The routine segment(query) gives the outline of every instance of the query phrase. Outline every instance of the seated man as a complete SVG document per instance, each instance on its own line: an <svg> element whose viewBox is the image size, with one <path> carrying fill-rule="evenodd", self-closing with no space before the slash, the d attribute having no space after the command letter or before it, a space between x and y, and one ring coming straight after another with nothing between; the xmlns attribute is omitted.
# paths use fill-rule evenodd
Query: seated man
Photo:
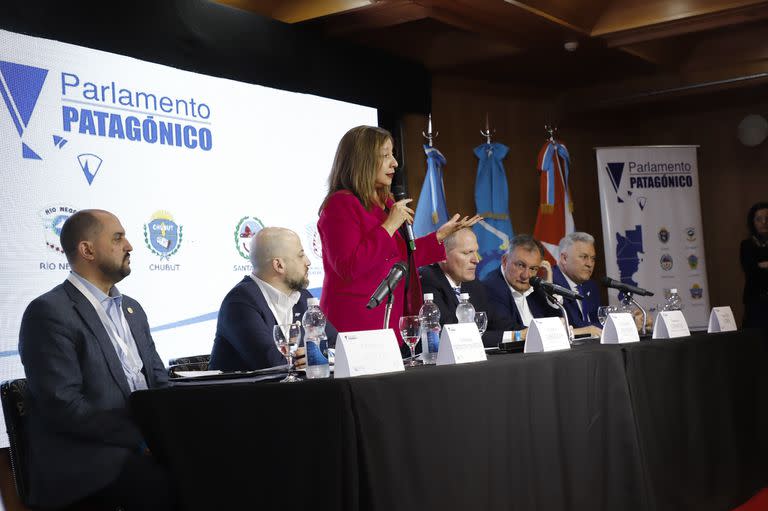
<svg viewBox="0 0 768 511"><path fill-rule="evenodd" d="M570 298L563 298L563 305L567 312L570 325L574 328L574 334L584 333L599 336L601 332L601 326L597 316L597 310L600 305L600 296L597 283L590 279L594 270L596 256L593 236L583 232L574 232L565 236L560 242L559 247L560 253L558 263L553 270L553 283L574 291L583 296L584 300L577 300Z"/></svg>
<svg viewBox="0 0 768 511"><path fill-rule="evenodd" d="M479 259L477 238L471 229L465 228L456 232L445 239L446 261L419 268L423 293L433 293L435 304L439 307L441 315L441 324L457 323L456 310L459 294L468 292L470 301L477 311L485 311L488 319L487 329L483 336L483 344L493 348L501 342L504 330L518 330L523 327L514 323L510 315L503 312L492 302L488 301L484 286L476 279L476 270Z"/></svg>
<svg viewBox="0 0 768 511"><path fill-rule="evenodd" d="M499 271L493 271L483 280L489 300L505 311L509 313L514 323L526 329L533 318L550 317L557 317L561 316L559 308L553 306L548 303L543 291L534 289L529 282L530 277L536 276L540 268L544 268L548 270L547 280L551 282L551 271L548 262L543 259L544 249L540 242L528 234L521 234L512 238L508 251L503 255Z"/></svg>
<svg viewBox="0 0 768 511"><path fill-rule="evenodd" d="M225 297L219 310L216 333L209 368L225 371L247 371L286 364L285 358L276 347L273 336L273 327L279 323L283 324L301 321L303 313L307 310L307 299L312 296L306 289L309 283L307 275L310 262L304 252L300 239L292 230L276 227L268 227L261 230L251 239L250 252L253 273L243 278ZM332 339L338 334L331 324L326 323L326 335Z"/></svg>
<svg viewBox="0 0 768 511"><path fill-rule="evenodd" d="M156 351L145 314L138 302L120 293L114 285L130 273L130 253L132 248L118 219L109 212L98 210L81 210L66 219L59 238L72 271L64 282L31 302L24 312L19 333L19 352L27 379L27 459L30 503L37 508L57 508L73 505L97 509L115 509L119 507L131 510L173 509L175 505L168 476L146 448L142 434L130 414L128 399L133 391L161 386L167 384L167 371Z"/></svg>

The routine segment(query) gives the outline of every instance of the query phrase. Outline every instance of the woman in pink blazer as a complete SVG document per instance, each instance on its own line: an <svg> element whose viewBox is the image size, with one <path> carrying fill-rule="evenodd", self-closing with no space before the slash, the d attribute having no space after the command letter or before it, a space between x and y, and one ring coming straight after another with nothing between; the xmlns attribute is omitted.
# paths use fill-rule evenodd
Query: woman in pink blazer
<svg viewBox="0 0 768 511"><path fill-rule="evenodd" d="M394 202L390 191L393 175L398 164L393 155L393 139L389 132L378 127L360 126L349 130L340 140L329 178L329 191L321 207L318 228L322 244L324 278L321 307L332 324L341 332L380 329L384 326L385 303L369 311L366 306L373 292L397 262L408 262L406 243L398 229L405 222L412 222L414 211L407 206L412 198ZM457 214L436 232L417 239L408 277L408 296L405 295L405 279L395 289L389 327L394 329L401 343L398 325L400 317L405 314L417 314L422 302L421 289L416 269L420 266L434 263L445 259L445 250L441 242L456 230L473 225L482 218L476 216L470 219Z"/></svg>

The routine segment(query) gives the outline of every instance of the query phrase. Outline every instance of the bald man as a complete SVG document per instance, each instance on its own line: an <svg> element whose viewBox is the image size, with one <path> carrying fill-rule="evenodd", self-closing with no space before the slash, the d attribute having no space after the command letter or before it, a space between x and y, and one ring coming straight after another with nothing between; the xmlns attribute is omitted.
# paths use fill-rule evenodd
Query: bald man
<svg viewBox="0 0 768 511"><path fill-rule="evenodd" d="M312 296L307 290L310 261L305 254L299 237L292 230L276 227L268 227L261 230L251 239L250 254L253 272L236 285L225 297L219 310L216 333L209 368L225 371L247 371L282 365L286 363L284 356L278 350L273 339L273 329L274 325L300 321L307 308L307 299ZM325 331L330 339L336 338L336 330L328 323Z"/></svg>

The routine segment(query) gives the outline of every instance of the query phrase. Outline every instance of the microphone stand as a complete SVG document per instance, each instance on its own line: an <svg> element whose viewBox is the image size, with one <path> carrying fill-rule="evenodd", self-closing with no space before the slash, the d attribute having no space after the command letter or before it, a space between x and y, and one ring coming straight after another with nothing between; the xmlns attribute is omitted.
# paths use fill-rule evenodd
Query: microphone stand
<svg viewBox="0 0 768 511"><path fill-rule="evenodd" d="M625 292L624 295L628 300L630 302L636 306L641 310L642 314L642 318L641 335L646 336L647 334L647 313L645 309L634 299L632 293L628 292Z"/></svg>
<svg viewBox="0 0 768 511"><path fill-rule="evenodd" d="M569 345L573 345L574 340L574 336L572 331L568 320L567 313L562 303L549 293L546 291L544 291L546 297L550 304L558 307L562 314L563 319L565 323L565 326L569 343Z"/></svg>
<svg viewBox="0 0 768 511"><path fill-rule="evenodd" d="M394 296L392 288L388 286L388 298L387 303L385 307L385 311L383 329L388 329L388 327L391 311L393 304L393 300Z"/></svg>

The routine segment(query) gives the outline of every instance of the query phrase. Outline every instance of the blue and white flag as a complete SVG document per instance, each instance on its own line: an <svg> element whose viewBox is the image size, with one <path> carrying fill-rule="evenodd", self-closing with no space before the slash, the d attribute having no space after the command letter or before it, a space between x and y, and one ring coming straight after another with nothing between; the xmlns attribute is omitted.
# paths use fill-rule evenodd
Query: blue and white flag
<svg viewBox="0 0 768 511"><path fill-rule="evenodd" d="M509 214L507 179L502 161L508 153L508 147L499 143L486 143L475 148L474 153L479 159L475 191L475 198L477 211L484 219L473 227L474 232L478 240L479 249L481 260L477 269L477 278L482 279L492 271L499 267L502 256L508 248L510 239L513 235L513 230Z"/></svg>
<svg viewBox="0 0 768 511"><path fill-rule="evenodd" d="M427 160L427 173L419 196L414 218L413 230L416 237L420 237L435 231L447 221L448 217L443 180L443 173L442 169L446 162L445 157L434 147L423 145Z"/></svg>

